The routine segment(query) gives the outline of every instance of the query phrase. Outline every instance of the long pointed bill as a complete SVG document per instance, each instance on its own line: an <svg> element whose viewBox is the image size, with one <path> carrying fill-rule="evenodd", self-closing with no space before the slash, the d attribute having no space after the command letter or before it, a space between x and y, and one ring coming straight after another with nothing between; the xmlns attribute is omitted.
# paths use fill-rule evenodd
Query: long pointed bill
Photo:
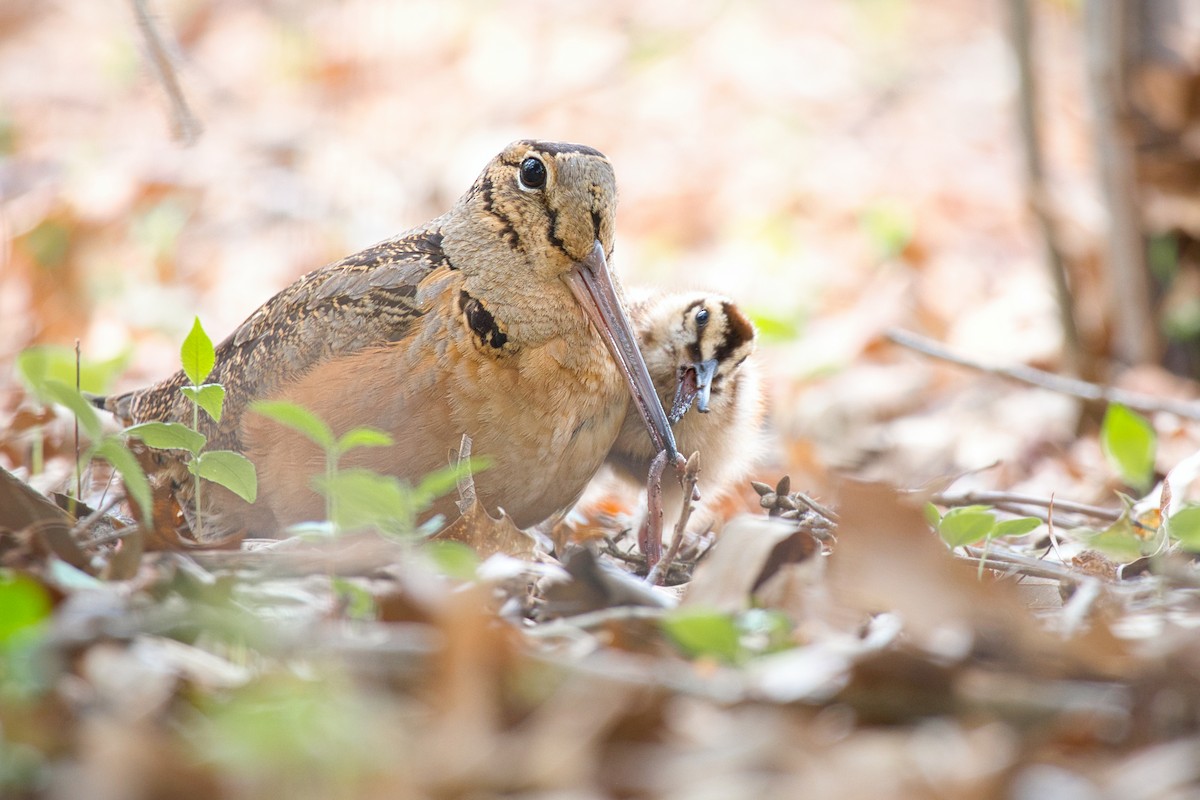
<svg viewBox="0 0 1200 800"><path fill-rule="evenodd" d="M668 416L672 424L676 424L698 399L697 408L700 413L708 413L712 381L716 371L717 359L711 359L706 361L688 364L680 370L675 395Z"/></svg>
<svg viewBox="0 0 1200 800"><path fill-rule="evenodd" d="M596 241L591 253L566 275L566 280L575 297L609 349L627 382L634 402L658 451L667 450L668 458L674 460L677 454L672 432L627 317L618 299L600 242Z"/></svg>
<svg viewBox="0 0 1200 800"><path fill-rule="evenodd" d="M697 409L703 413L708 413L711 387L718 363L715 358L694 364L697 377L698 394Z"/></svg>

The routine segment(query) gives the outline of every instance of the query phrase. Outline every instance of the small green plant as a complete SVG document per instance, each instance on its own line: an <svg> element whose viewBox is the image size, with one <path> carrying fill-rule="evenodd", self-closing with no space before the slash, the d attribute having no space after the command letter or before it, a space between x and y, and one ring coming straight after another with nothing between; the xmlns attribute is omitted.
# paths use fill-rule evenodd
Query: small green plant
<svg viewBox="0 0 1200 800"><path fill-rule="evenodd" d="M74 353L70 357L70 367L65 366L66 359L61 348L30 348L18 357L17 370L30 392L42 403L60 405L68 409L74 416L90 444L80 452L75 467L77 476L94 457L106 461L120 474L128 495L139 508L144 519L150 519L152 497L149 483L143 470L118 434L106 434L97 411L67 375L74 375ZM87 371L81 370L81 382L91 379Z"/></svg>
<svg viewBox="0 0 1200 800"><path fill-rule="evenodd" d="M207 480L224 487L248 502L254 502L257 495L257 478L253 464L241 454L226 450L206 451L207 437L199 431L199 415L201 408L215 422L220 422L225 394L224 386L205 382L215 366L215 349L197 317L181 348L181 360L184 372L191 383L180 390L192 403L192 423L190 427L181 423L156 421L137 424L126 429L124 434L138 438L152 448L184 450L188 455L187 466L194 479L194 495L197 533L202 531L202 481Z"/></svg>
<svg viewBox="0 0 1200 800"><path fill-rule="evenodd" d="M1021 517L999 521L990 505L975 505L951 508L943 516L933 504L927 504L925 510L927 519L947 545L952 548L962 547L982 541L984 545L978 568L978 574L981 578L992 540L1024 535L1038 528L1043 522L1036 517Z"/></svg>
<svg viewBox="0 0 1200 800"><path fill-rule="evenodd" d="M325 472L313 477L313 487L326 499L326 517L335 532L372 526L391 536L407 536L413 533L432 533L440 524L440 520L431 520L418 531L415 520L437 498L453 490L462 476L479 472L487 467L489 462L479 458L426 475L416 486L410 486L397 478L361 468L341 469L340 462L345 455L358 448L390 446L394 440L385 432L369 427L357 427L338 437L325 422L303 407L286 401L260 401L250 406L252 411L302 434L323 450L325 457Z"/></svg>
<svg viewBox="0 0 1200 800"><path fill-rule="evenodd" d="M983 541L1023 535L1035 530L1043 522L1035 517L1023 517L999 521L990 505L975 505L951 508L943 515L930 503L926 508L926 517L946 544L952 548L960 547Z"/></svg>

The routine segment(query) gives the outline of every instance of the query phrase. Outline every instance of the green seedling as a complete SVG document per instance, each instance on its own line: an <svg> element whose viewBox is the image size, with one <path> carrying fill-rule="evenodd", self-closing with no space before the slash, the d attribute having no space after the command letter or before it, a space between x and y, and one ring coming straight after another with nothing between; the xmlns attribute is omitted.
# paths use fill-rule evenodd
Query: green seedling
<svg viewBox="0 0 1200 800"><path fill-rule="evenodd" d="M199 431L201 408L215 422L220 422L225 394L223 385L205 382L215 366L215 349L197 317L181 348L181 360L184 372L191 384L179 389L192 403L192 423L190 427L178 422L146 422L128 427L124 433L139 439L152 448L184 450L188 455L187 466L194 479L194 493L197 534L203 530L202 507L202 484L205 479L224 487L248 502L254 502L257 495L257 478L253 464L241 454L227 450L206 451L207 437Z"/></svg>
<svg viewBox="0 0 1200 800"><path fill-rule="evenodd" d="M1043 522L1034 516L1000 520L996 517L991 506L975 505L952 508L943 515L931 504L927 504L925 510L926 518L950 548L962 547L983 541L983 554L979 562L978 575L982 576L990 545L993 540L1024 535L1038 528Z"/></svg>
<svg viewBox="0 0 1200 800"><path fill-rule="evenodd" d="M106 434L97 411L79 389L65 378L65 374L73 374L74 368L72 363L70 373L64 373L62 354L50 348L33 348L22 353L17 362L18 372L31 393L42 403L63 406L71 412L90 443L80 454L75 466L77 475L94 457L106 461L120 474L129 497L135 502L144 519L150 518L152 500L149 483L142 468L125 446L119 434Z"/></svg>

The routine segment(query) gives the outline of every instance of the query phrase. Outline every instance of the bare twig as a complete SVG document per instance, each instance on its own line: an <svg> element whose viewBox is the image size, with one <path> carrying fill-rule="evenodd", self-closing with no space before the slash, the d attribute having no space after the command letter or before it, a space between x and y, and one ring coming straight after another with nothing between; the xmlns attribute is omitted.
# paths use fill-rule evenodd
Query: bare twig
<svg viewBox="0 0 1200 800"><path fill-rule="evenodd" d="M1137 4L1127 0L1093 0L1083 4L1089 85L1094 113L1092 129L1095 135L1097 163L1109 218L1106 254L1110 279L1109 316L1115 327L1113 346L1117 357L1128 364L1156 361L1159 350L1151 301L1152 294L1143 245L1134 159L1134 148L1127 97L1128 32Z"/></svg>
<svg viewBox="0 0 1200 800"><path fill-rule="evenodd" d="M155 22L148 6L148 0L131 0L138 26L146 45L149 60L167 96L171 106L172 135L187 145L193 144L198 138L203 128L191 111L178 80L165 39Z"/></svg>
<svg viewBox="0 0 1200 800"><path fill-rule="evenodd" d="M1187 419L1200 420L1200 403L1176 400L1117 389L1059 375L1023 365L1011 366L990 365L956 354L933 340L902 329L890 329L884 336L894 343L932 357L978 371L996 375L1085 400L1120 404L1143 413L1167 412Z"/></svg>
<svg viewBox="0 0 1200 800"><path fill-rule="evenodd" d="M831 524L836 526L840 522L840 517L836 512L820 503L802 492L796 492L792 496L818 515Z"/></svg>
<svg viewBox="0 0 1200 800"><path fill-rule="evenodd" d="M687 461L683 476L684 502L675 526L672 540L664 557L659 561L652 565L644 581L651 585L657 585L661 576L666 574L677 555L683 539L687 524L695 508L696 494L696 487L699 475L699 453L695 451Z"/></svg>
<svg viewBox="0 0 1200 800"><path fill-rule="evenodd" d="M77 539L126 498L118 493L86 517L77 521L71 530L71 536ZM89 546L100 544L117 539L129 532L135 530L137 526L133 526L128 531L116 532L120 535L108 534L82 543Z"/></svg>
<svg viewBox="0 0 1200 800"><path fill-rule="evenodd" d="M1032 55L1033 25L1030 0L1010 0L1010 38L1017 66L1019 87L1018 112L1025 165L1027 189L1030 209L1040 229L1046 265L1055 289L1067 363L1071 372L1089 374L1084 368L1083 357L1068 276L1057 229L1050 213L1037 108L1038 88Z"/></svg>
<svg viewBox="0 0 1200 800"><path fill-rule="evenodd" d="M995 544L985 552L982 548L964 547L965 555L956 555L956 557L976 565L985 559L994 570L1002 566L1031 577L1045 578L1073 583L1082 581L1090 577L1071 569L1066 565L1046 561L1027 556L996 547Z"/></svg>
<svg viewBox="0 0 1200 800"><path fill-rule="evenodd" d="M932 502L949 507L985 504L1021 513L1021 507L1034 507L1074 513L1111 522L1119 519L1122 513L1122 509L1111 509L1054 498L1048 498L1018 493L991 491L972 491L958 494L938 493L931 497Z"/></svg>
<svg viewBox="0 0 1200 800"><path fill-rule="evenodd" d="M82 502L82 468L80 464L80 457L81 453L78 416L74 415L74 444L76 491L75 502ZM81 358L80 341L77 337L74 342L75 362L75 388L78 393L81 389L81 368L80 364Z"/></svg>
<svg viewBox="0 0 1200 800"><path fill-rule="evenodd" d="M457 481L457 489L459 497L456 503L460 514L466 514L474 504L476 499L476 492L473 480L473 476L470 471L460 472ZM469 460L472 449L472 440L467 434L463 434L460 441L460 445L456 457L456 467L461 470L463 464Z"/></svg>

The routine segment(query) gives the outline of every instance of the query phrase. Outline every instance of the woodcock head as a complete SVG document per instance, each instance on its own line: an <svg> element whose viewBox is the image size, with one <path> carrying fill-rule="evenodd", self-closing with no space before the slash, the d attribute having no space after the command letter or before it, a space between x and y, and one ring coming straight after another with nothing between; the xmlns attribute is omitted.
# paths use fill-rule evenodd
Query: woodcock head
<svg viewBox="0 0 1200 800"><path fill-rule="evenodd" d="M670 295L651 302L637 315L646 321L641 325L643 346L651 362L650 369L655 376L675 375L674 398L668 415L672 424L678 422L694 403L700 413L708 413L711 404L719 403L734 374L756 347L756 331L750 320L728 298L706 293L696 293L692 295Z"/></svg>
<svg viewBox="0 0 1200 800"><path fill-rule="evenodd" d="M452 263L463 264L465 293L508 340L544 342L564 329L564 320L553 318L563 310L562 303L543 302L545 293L568 290L607 346L628 384L636 406L657 448L675 456L675 442L606 261L613 250L616 198L615 176L609 160L596 149L576 144L522 140L509 145L489 163L454 211L443 218L444 248Z"/></svg>

